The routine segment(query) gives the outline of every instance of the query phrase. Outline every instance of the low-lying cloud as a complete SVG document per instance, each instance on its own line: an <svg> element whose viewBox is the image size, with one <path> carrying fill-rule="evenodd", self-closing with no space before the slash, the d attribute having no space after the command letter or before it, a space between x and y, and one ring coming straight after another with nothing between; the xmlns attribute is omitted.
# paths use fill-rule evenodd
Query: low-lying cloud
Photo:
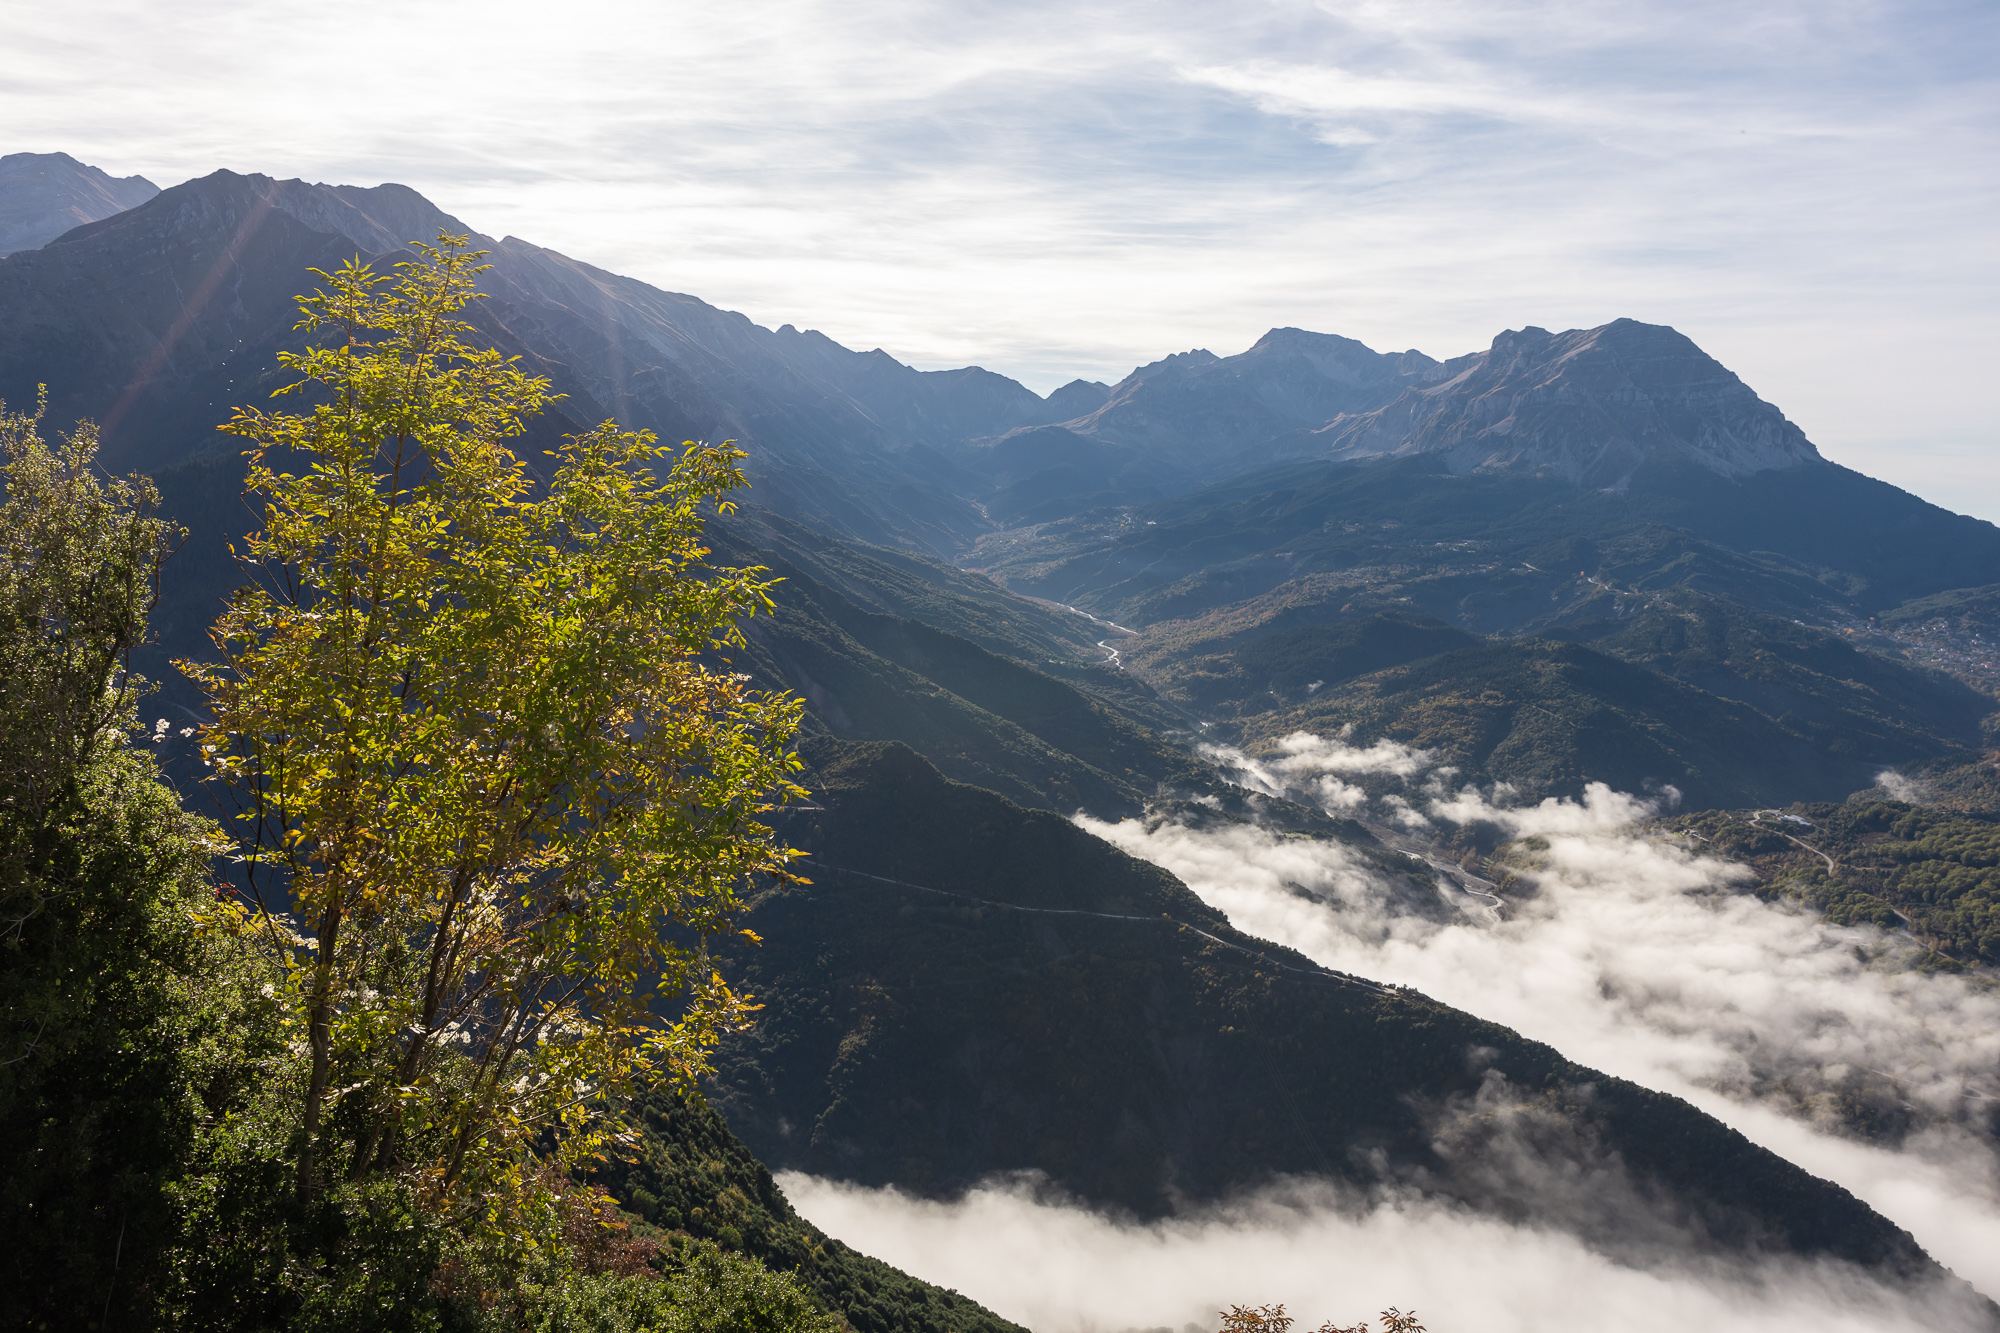
<svg viewBox="0 0 2000 1333"><path fill-rule="evenodd" d="M1534 893L1493 914L1460 897L1463 913L1410 913L1375 869L1347 846L1241 825L1197 829L1170 822L1078 820L1095 834L1174 873L1245 932L1288 945L1330 967L1410 987L1548 1043L1580 1062L1684 1097L1810 1171L1837 1181L1910 1230L1933 1255L1991 1295L2000 1295L2000 1179L1992 1140L1994 1098L2000 1094L2000 995L1959 978L1912 971L1908 942L1876 930L1834 927L1809 912L1742 893L1743 869L1636 829L1651 805L1596 784L1583 797L1514 808L1472 789L1453 792L1434 778L1397 803L1386 796L1362 812L1385 823L1496 824L1533 860ZM1310 746L1294 739L1245 775L1305 796L1325 777L1357 773L1359 750L1333 738ZM1862 1117L1890 1127L1869 1142L1855 1134Z"/></svg>
<svg viewBox="0 0 2000 1333"><path fill-rule="evenodd" d="M1553 1329L1615 1329L1625 1333L1837 1333L1980 1328L1984 1317L1962 1293L1937 1284L1893 1286L1836 1263L1769 1260L1746 1264L1691 1257L1644 1269L1617 1263L1564 1231L1517 1225L1400 1193L1362 1195L1324 1181L1296 1181L1193 1215L1150 1224L1117 1221L1041 1192L1032 1181L993 1181L948 1204L786 1172L777 1181L800 1212L831 1234L924 1279L955 1289L1039 1333L1083 1333L1141 1329L1188 1333L1217 1328L1217 1309L1227 1304L1281 1302L1308 1327L1327 1319L1349 1325L1393 1305L1414 1309L1434 1333L1541 1333Z"/></svg>
<svg viewBox="0 0 2000 1333"><path fill-rule="evenodd" d="M1308 798L1334 814L1354 814L1367 806L1371 797L1365 779L1396 778L1406 780L1435 765L1434 753L1383 737L1365 747L1348 744L1351 724L1331 738L1300 730L1277 741L1268 755L1254 757L1235 747L1216 744L1199 745L1198 753L1228 773L1240 785L1271 796L1297 795L1302 788ZM1385 812L1405 823L1411 822L1411 812L1406 802ZM1448 767L1434 771L1448 777L1457 771Z"/></svg>
<svg viewBox="0 0 2000 1333"><path fill-rule="evenodd" d="M1959 978L1915 972L1910 942L1877 930L1834 927L1810 912L1746 894L1747 871L1643 827L1657 804L1593 784L1580 799L1513 805L1509 788L1466 789L1421 749L1297 733L1258 757L1216 746L1207 755L1248 788L1364 818L1407 851L1452 826L1497 826L1529 887L1496 907L1439 878L1435 902L1349 845L1242 823L1077 819L1083 828L1172 872L1243 931L1290 946L1330 967L1410 987L1543 1041L1586 1064L1683 1097L1808 1171L1841 1184L1907 1229L1939 1260L1988 1296L2000 1295L2000 1187L1993 1110L2000 1087L2000 993ZM1372 1184L1295 1179L1198 1211L1148 1224L1104 1216L1029 1178L992 1180L949 1203L791 1174L779 1180L800 1211L835 1236L925 1279L955 1288L1040 1333L1202 1333L1226 1304L1282 1302L1302 1321L1350 1324L1389 1306L1414 1307L1436 1333L1606 1327L1641 1333L1992 1328L1992 1312L1955 1283L1901 1284L1841 1263L1729 1252L1564 1121L1514 1093L1496 1069L1473 1100L1426 1109L1440 1153L1465 1168L1450 1182L1386 1174Z"/></svg>

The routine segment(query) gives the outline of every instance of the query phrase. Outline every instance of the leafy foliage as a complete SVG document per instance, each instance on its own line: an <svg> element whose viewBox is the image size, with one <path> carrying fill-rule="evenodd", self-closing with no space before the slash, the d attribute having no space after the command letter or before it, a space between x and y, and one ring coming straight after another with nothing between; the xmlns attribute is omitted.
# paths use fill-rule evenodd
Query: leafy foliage
<svg viewBox="0 0 2000 1333"><path fill-rule="evenodd" d="M0 715L7 720L0 732L0 803L32 827L47 820L66 790L102 747L116 744L131 723L138 682L129 675L129 655L142 637L146 614L154 599L157 565L175 534L158 516L158 492L140 476L100 481L96 473L97 434L87 421L53 447L40 435L46 392L32 414L9 412L0 402L0 452L4 452L5 522L0 528ZM9 883L26 873L20 848L7 868Z"/></svg>
<svg viewBox="0 0 2000 1333"><path fill-rule="evenodd" d="M247 856L277 874L311 935L297 951L284 992L311 1060L300 1108L299 1195L389 1172L437 1208L473 1206L504 1232L504 1199L536 1192L522 1172L525 1145L556 1126L561 1160L575 1160L599 1141L590 1107L661 1071L691 1077L717 1035L749 1010L707 962L707 940L731 927L737 887L750 874L782 873L787 855L757 815L797 793L785 744L798 719L795 702L753 692L700 656L735 641L732 619L770 605L756 571L702 567L702 513L741 481L738 450L692 446L674 460L647 435L601 425L558 452L544 497L506 443L548 399L547 385L498 355L463 343L478 258L449 236L386 276L355 260L301 302L301 326L321 341L282 360L317 400L305 414L240 409L226 428L254 442L250 486L267 500L266 527L247 544L262 581L238 593L214 632L222 663L187 665L214 701L203 749L223 777L247 791ZM649 1010L641 976L683 1005L680 1021L662 1031Z"/></svg>
<svg viewBox="0 0 2000 1333"><path fill-rule="evenodd" d="M0 908L0 1321L11 1327L132 1327L209 1329L740 1330L744 1333L833 1333L843 1325L794 1280L701 1240L640 1236L603 1191L574 1184L557 1165L519 1154L506 1188L441 1211L430 1171L325 1172L308 1198L297 1189L301 1114L314 1069L298 1020L302 942L277 915L253 912L209 873L212 859L230 846L215 827L188 814L159 774L134 708L145 687L125 666L143 640L160 559L171 537L144 479L104 480L95 469L95 433L85 426L53 449L40 439L38 417L0 413L6 485L0 504L0 655L12 687L0 696L0 741L10 762L0 777ZM914 1288L901 1274L851 1255L848 1265ZM686 657L713 647L713 639L689 634ZM409 1134L401 1151L441 1146ZM618 478L605 491L645 485L641 477ZM616 635L624 626L606 617L593 628Z"/></svg>
<svg viewBox="0 0 2000 1333"><path fill-rule="evenodd" d="M682 1090L663 1088L640 1096L635 1107L636 1152L630 1157L610 1157L594 1172L637 1214L681 1237L677 1244L710 1240L749 1256L774 1271L790 1274L821 1308L840 1316L857 1333L1021 1333L1017 1328L956 1293L916 1280L825 1235L795 1212L765 1169L705 1101Z"/></svg>
<svg viewBox="0 0 2000 1333"><path fill-rule="evenodd" d="M677 1246L666 1260L664 1277L593 1274L532 1290L527 1308L493 1316L476 1326L500 1333L674 1333L842 1333L842 1321L817 1307L803 1288L791 1277L705 1243L697 1242Z"/></svg>
<svg viewBox="0 0 2000 1333"><path fill-rule="evenodd" d="M23 1327L54 1312L143 1323L172 1305L200 1170L228 1150L234 1123L287 1068L268 985L281 977L277 959L240 906L219 893L208 864L222 842L213 826L184 812L145 751L134 747L136 701L145 687L125 670L126 654L143 639L158 563L172 534L154 515L154 495L143 479L102 480L95 469L96 435L87 425L53 448L40 439L37 416L0 414L7 492L0 509L0 748L0 1111L0 1322Z"/></svg>

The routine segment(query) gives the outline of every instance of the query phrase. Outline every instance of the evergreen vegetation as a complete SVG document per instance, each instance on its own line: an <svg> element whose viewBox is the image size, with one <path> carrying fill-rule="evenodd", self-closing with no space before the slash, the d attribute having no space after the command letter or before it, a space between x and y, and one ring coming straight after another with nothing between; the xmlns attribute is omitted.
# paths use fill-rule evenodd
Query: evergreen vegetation
<svg viewBox="0 0 2000 1333"><path fill-rule="evenodd" d="M1868 924L1908 933L1948 963L2000 963L2000 813L1963 811L1881 800L1842 804L1801 804L1779 811L1707 812L1671 822L1669 826L1704 840L1709 850L1749 863L1758 873L1763 890L1807 902L1838 924Z"/></svg>
<svg viewBox="0 0 2000 1333"><path fill-rule="evenodd" d="M637 1097L631 1124L638 1137L638 1153L608 1159L593 1174L634 1212L665 1231L684 1233L675 1251L706 1239L755 1259L771 1270L789 1274L826 1310L837 1312L856 1333L1023 1333L966 1298L916 1280L825 1235L793 1210L767 1171L703 1099L679 1088L663 1087Z"/></svg>

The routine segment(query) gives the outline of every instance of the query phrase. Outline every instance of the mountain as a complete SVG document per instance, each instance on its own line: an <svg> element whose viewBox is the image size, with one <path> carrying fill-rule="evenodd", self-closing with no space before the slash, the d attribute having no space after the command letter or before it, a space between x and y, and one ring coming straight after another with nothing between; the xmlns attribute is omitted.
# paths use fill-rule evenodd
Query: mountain
<svg viewBox="0 0 2000 1333"><path fill-rule="evenodd" d="M1470 777L1515 784L1524 799L1580 792L1589 780L1636 792L1674 785L1692 808L1840 798L1871 783L1884 765L1915 763L1977 747L1995 701L1958 680L1855 648L1851 636L1829 634L1684 587L1637 599L1602 591L1544 637L1481 638L1406 606L1344 603L1337 608L1296 587L1198 618L1158 625L1127 641L1124 658L1169 701L1209 720L1208 739L1252 745L1303 730L1329 734L1350 727L1370 742L1383 737L1432 751Z"/></svg>
<svg viewBox="0 0 2000 1333"><path fill-rule="evenodd" d="M1036 522L1191 489L1290 459L1361 459L1438 453L1452 472L1504 469L1551 473L1579 486L1624 486L1643 465L1679 462L1731 477L1821 461L1801 431L1685 336L1670 328L1621 319L1597 328L1554 334L1535 327L1500 333L1487 351L1439 362L1414 350L1384 355L1350 339L1292 328L1273 329L1245 352L1224 358L1199 348L1138 368L1086 411L1052 425L1023 427L968 444L960 453L969 468L995 481L994 512L1004 520Z"/></svg>
<svg viewBox="0 0 2000 1333"><path fill-rule="evenodd" d="M1245 352L1221 359L1204 350L1179 354L1137 369L1113 389L1104 405L1069 427L1082 435L1150 450L1201 474L1236 469L1244 456L1297 428L1320 423L1391 399L1412 382L1424 382L1442 373L1439 363L1417 351L1381 354L1352 339L1293 328L1271 329Z"/></svg>
<svg viewBox="0 0 2000 1333"><path fill-rule="evenodd" d="M1351 734L1370 742L1385 738L1428 751L1477 782L1508 781L1529 801L1553 795L1577 795L1593 780L1633 793L1673 786L1690 808L1746 805L1783 799L1838 799L1870 781L1885 752L1786 727L1757 709L1583 646L1525 637L1488 641L1331 684L1304 700L1244 719L1229 731L1252 748L1302 730L1324 735ZM1934 738L1930 745L1903 749L1902 758L1927 757L1952 746Z"/></svg>
<svg viewBox="0 0 2000 1333"><path fill-rule="evenodd" d="M140 205L160 192L156 186L141 176L115 178L64 153L21 153L0 156L0 258L14 252L39 248L81 224L93 222Z"/></svg>
<svg viewBox="0 0 2000 1333"><path fill-rule="evenodd" d="M1703 812L1664 821L1674 832L1696 836L1714 850L1753 868L1762 889L1800 900L1839 924L1870 924L1888 931L1904 930L1933 953L1932 963L2000 966L2000 806L1994 802L1994 757L1989 753L1976 762L1981 801L1972 809L1932 805L1927 782L1903 793L1922 801L1857 799L1839 803L1798 803L1779 814L1766 808Z"/></svg>
<svg viewBox="0 0 2000 1333"><path fill-rule="evenodd" d="M851 352L817 333L759 328L744 316L600 270L524 241L472 236L492 254L477 321L487 339L550 378L567 398L544 423L547 436L611 417L673 439L736 439L747 447L762 504L820 527L885 544L955 550L986 525L973 502L960 496L962 471L937 449L966 431L1036 420L1044 402L1011 380L976 369L921 373L878 352ZM25 403L46 382L57 421L93 416L103 429L107 464L156 471L217 448L214 426L233 404L261 398L277 385L275 352L296 345L294 295L308 286L309 269L333 267L358 252L384 266L416 240L473 230L403 186L333 187L222 172L179 185L126 212L74 229L52 245L0 260L0 398Z"/></svg>
<svg viewBox="0 0 2000 1333"><path fill-rule="evenodd" d="M1794 468L1823 460L1801 431L1686 337L1671 328L1621 319L1598 328L1554 334L1536 327L1500 333L1487 352L1450 362L1440 383L1405 388L1393 402L1369 412L1343 413L1313 433L1327 457L1342 458L1443 454L1453 472L1503 468L1549 471L1579 485L1621 487L1644 465L1680 461L1729 477Z"/></svg>
<svg viewBox="0 0 2000 1333"><path fill-rule="evenodd" d="M1114 387L1077 380L1050 395L1044 411L1049 420L966 441L953 455L993 488L982 500L989 514L1004 525L1047 521L1095 508L1175 494L1280 460L1326 452L1306 436L1340 414L1389 403L1407 386L1441 374L1439 363L1416 351L1382 355L1351 339L1285 327L1272 330L1244 353L1222 358L1204 349L1175 354L1136 369Z"/></svg>
<svg viewBox="0 0 2000 1333"><path fill-rule="evenodd" d="M1066 638L1047 640L1060 659L1020 659L918 619L871 608L816 578L780 551L744 543L727 528L713 535L713 560L734 565L760 564L783 580L775 614L743 622L747 647L732 654L732 664L765 688L791 691L808 702L806 733L860 741L896 741L909 745L947 773L1031 806L1067 814L1080 809L1134 815L1162 791L1201 792L1219 784L1188 752L1161 740L1143 724L1162 710L1112 669L1080 663L1087 640L1072 628L1081 617L1055 622ZM847 586L866 585L867 552L848 549ZM938 596L930 606L963 607L967 599ZM952 624L965 618L932 612L930 619ZM1031 615L1015 615L1015 624L1037 628ZM1020 645L999 638L1002 649Z"/></svg>
<svg viewBox="0 0 2000 1333"><path fill-rule="evenodd" d="M760 889L750 921L766 941L726 964L766 1005L757 1027L722 1053L716 1099L749 1149L687 1108L649 1102L641 1158L606 1171L638 1212L820 1264L828 1252L787 1212L753 1159L941 1196L995 1171L1036 1172L1090 1204L1152 1216L1294 1174L1418 1191L1511 1218L1547 1203L1507 1170L1525 1141L1610 1193L1549 1208L1602 1246L1643 1258L1649 1217L1683 1221L1720 1251L1752 1244L1915 1271L1927 1263L1894 1226L1679 1102L1597 1074L1472 1015L1314 965L1237 931L1170 876L1087 835L1072 812L1241 823L1345 844L1417 912L1452 913L1429 873L1352 822L1230 786L1191 742L1220 738L1255 750L1300 727L1435 749L1463 772L1537 795L1674 782L1693 803L1756 808L1844 795L1900 763L1973 796L1989 789L1993 698L1896 655L1894 634L1937 624L1976 643L1996 622L2000 532L1825 461L1782 415L1675 331L1623 320L1592 330L1503 332L1486 351L1442 361L1297 329L1275 329L1243 353L1179 352L1109 385L1079 379L1044 398L978 367L926 372L787 324L774 328L510 237L473 241L491 251L478 334L567 393L522 453L609 416L677 438L736 438L750 450L751 502L713 528L714 559L773 571L778 613L751 621L731 667L805 699L808 806L784 816L810 882ZM18 406L46 381L56 418L98 418L112 466L149 469L191 540L171 561L144 670L167 679L160 712L201 708L161 658L195 651L236 573L227 544L259 521L240 501L241 460L214 424L273 390L308 273L360 254L380 266L458 222L409 189L336 187L218 171L0 261L0 394ZM1822 883L1748 812L1719 818L1776 888L1858 921L1891 900L1971 964L1991 954L1984 825L1839 821L1843 872ZM818 1270L858 1330L976 1325L979 1319L845 1260Z"/></svg>
<svg viewBox="0 0 2000 1333"><path fill-rule="evenodd" d="M755 1028L720 1053L717 1104L763 1162L942 1197L996 1172L1039 1170L1057 1187L1094 1206L1153 1217L1292 1174L1324 1175L1366 1188L1395 1183L1501 1216L1536 1216L1640 1262L1661 1218L1686 1220L1720 1253L1752 1245L1912 1271L1927 1265L1908 1238L1845 1193L1761 1149L1682 1102L1569 1063L1547 1048L1418 995L1329 972L1288 951L1241 934L1163 869L1132 859L1066 821L946 779L902 746L825 743L809 748L817 808L790 815L785 834L810 854L802 869L812 882L763 892L749 918L765 944L737 952L733 968L766 1006ZM1534 1156L1552 1171L1593 1181L1567 1219L1536 1196ZM1483 1152L1518 1132L1520 1159Z"/></svg>
<svg viewBox="0 0 2000 1333"><path fill-rule="evenodd" d="M1312 576L1327 576L1357 593L1402 598L1478 633L1533 631L1607 586L1639 595L1678 585L1703 588L1769 613L1829 623L1868 615L1950 589L2000 582L2000 527L1950 512L1836 464L1821 462L1731 476L1677 460L1646 464L1620 489L1586 488L1557 473L1510 469L1457 472L1443 451L1386 459L1292 464L1266 469L1175 497L990 534L963 562L1019 591L1076 605L1132 627L1207 612Z"/></svg>
<svg viewBox="0 0 2000 1333"><path fill-rule="evenodd" d="M1866 783L1873 766L1927 759L1976 741L1983 703L1876 654L1814 664L1793 619L1830 625L2000 580L2000 533L1824 462L1781 415L1677 332L1628 320L1558 335L1528 328L1447 363L1297 329L1275 329L1234 357L1189 351L1140 367L1115 386L1076 380L1045 399L982 369L926 373L788 325L774 329L517 240L478 238L492 253L480 331L570 395L528 440L529 450L612 414L673 437L736 437L747 445L759 517L743 529L742 559L786 569L793 593L777 620L758 624L749 664L772 686L801 690L829 735L910 743L948 772L1039 807L1123 813L1161 792L1200 789L1170 734L1227 721L1248 741L1289 720L1412 717L1393 682L1346 669L1345 649L1300 626L1398 606L1466 632L1569 641L1451 659L1524 720L1553 700L1529 680L1562 681L1559 697L1656 739L1634 750L1496 733L1461 756L1478 769L1527 754L1554 789L1627 773L1607 756L1660 758L1654 778L1728 800L1821 798ZM47 382L56 417L97 416L112 466L149 468L192 535L156 618L162 641L147 665L170 683L162 707L196 707L163 658L194 651L235 573L226 544L255 523L235 499L238 462L212 429L232 405L267 394L306 272L360 251L388 263L409 238L470 229L404 186L334 187L215 172L0 262L0 393L19 403ZM1737 782L1703 759L1703 708L1763 739ZM1597 661L1595 650L1695 688L1693 695ZM955 551L991 577L947 570L933 557ZM1344 460L1267 465L1300 450ZM1343 683L1309 702L1296 693L1315 680ZM1244 641L1219 645L1212 618ZM1283 623L1256 624L1279 601Z"/></svg>

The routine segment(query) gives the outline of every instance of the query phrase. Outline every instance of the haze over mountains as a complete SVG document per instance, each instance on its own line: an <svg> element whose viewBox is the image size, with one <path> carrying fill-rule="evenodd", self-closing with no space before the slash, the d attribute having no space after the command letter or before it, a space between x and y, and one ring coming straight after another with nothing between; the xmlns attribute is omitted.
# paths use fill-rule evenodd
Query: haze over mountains
<svg viewBox="0 0 2000 1333"><path fill-rule="evenodd" d="M65 154L13 153L0 157L0 255L38 248L73 228L139 205L159 192L158 187L141 176L114 178Z"/></svg>
<svg viewBox="0 0 2000 1333"><path fill-rule="evenodd" d="M1082 479L1174 492L1280 460L1446 453L1453 469L1549 470L1582 484L1619 485L1642 465L1683 458L1727 477L1821 461L1799 430L1682 336L1628 320L1555 337L1535 328L1500 334L1491 349L1441 363L1416 351L1382 355L1346 338L1278 328L1237 356L1188 351L1139 368L1114 387L1076 381L1043 399L1011 380L977 369L919 373L879 351L856 353L813 331L768 330L688 296L661 292L515 239L474 238L491 249L494 325L560 375L578 421L601 409L672 435L736 435L786 463L762 503L802 511L827 502L827 519L949 551L987 525L953 496L989 478L1018 493ZM410 236L472 230L403 187L331 187L222 172L156 193L138 178L118 183L61 155L9 156L9 209L36 212L22 239L61 242L9 272L13 325L4 390L19 402L23 377L40 372L76 407L116 391L153 466L211 443L194 422L159 421L160 401L189 401L220 385L200 380L226 358L242 372L289 329L289 292L261 282L267 268L334 251L395 254ZM64 309L61 322L91 331L102 348L51 342L55 318L35 310L34 293L67 275L142 262L156 260L110 309ZM844 472L895 457L902 475L868 496ZM790 475L803 467L836 484L836 501ZM209 269L222 261L236 270L222 296ZM64 235L59 218L96 222ZM123 420L106 429L115 457Z"/></svg>
<svg viewBox="0 0 2000 1333"><path fill-rule="evenodd" d="M1275 950L1148 858L1200 844L1227 866L1259 837L1338 861L1339 876L1287 880L1286 902L1381 940L1534 921L1567 891L1546 839L1495 810L1648 792L1655 812L1841 802L1891 765L1976 787L2000 706L1975 673L1937 671L1904 654L1905 625L1947 604L1969 653L2000 602L2000 532L1826 461L1784 414L1675 330L1624 318L1591 330L1516 329L1449 361L1287 327L1230 356L1184 350L1107 384L1077 380L1044 397L979 367L929 372L615 275L517 238L473 238L490 254L480 332L566 394L521 452L610 416L673 440L737 438L750 453L748 505L715 531L715 559L782 574L777 615L749 622L737 668L808 701L804 747L820 807L786 829L815 858L814 883L764 895L753 916L768 946L733 962L771 1002L756 1032L724 1053L718 1103L767 1164L945 1196L996 1171L1035 1171L1089 1203L1155 1214L1301 1172L1509 1216L1501 1147L1557 1169L1616 1175L1630 1211L1563 1218L1585 1241L1629 1256L1669 1216L1694 1252L1834 1256L1897 1278L1934 1272L1917 1236L1678 1098L1610 1077L1467 1013ZM416 241L470 229L404 186L327 186L223 171L158 192L52 155L0 158L0 214L28 240L0 263L0 398L21 407L46 383L54 420L97 419L110 467L148 470L192 538L170 567L151 661L164 708L200 708L161 658L194 653L236 574L226 543L257 523L240 502L241 459L215 423L280 386L275 353L296 344L294 294L356 253L384 268ZM1897 1091L1845 1058L1788 1052L1729 1095L1760 1107L1780 1083L1826 1135L1892 1152L1921 1129L1988 1163L1999 1140L1987 1067L1893 1132ZM1980 969L2000 877L1975 857L1933 902L1970 923L1928 965ZM1829 858L1823 881L1762 889L1819 902L1846 871ZM1479 1115L1506 1119L1526 1140L1480 1138Z"/></svg>

